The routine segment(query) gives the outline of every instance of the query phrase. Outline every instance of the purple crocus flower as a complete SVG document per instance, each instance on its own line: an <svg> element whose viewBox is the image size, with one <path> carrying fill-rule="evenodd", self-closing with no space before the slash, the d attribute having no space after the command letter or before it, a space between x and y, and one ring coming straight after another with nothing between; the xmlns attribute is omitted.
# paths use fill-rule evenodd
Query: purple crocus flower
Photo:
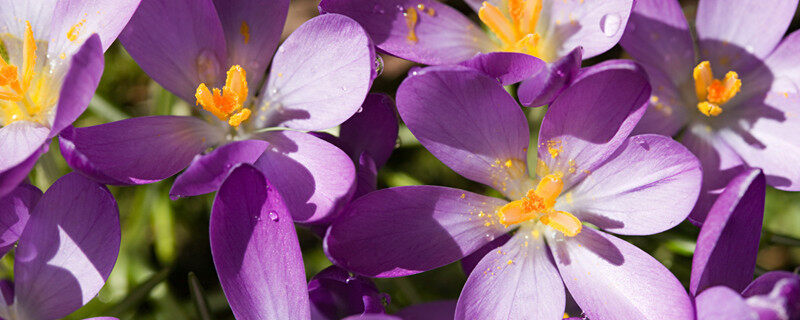
<svg viewBox="0 0 800 320"><path fill-rule="evenodd" d="M516 231L502 247L485 255L470 274L457 304L456 319L532 318L560 320L565 310L565 285L588 316L595 319L692 319L694 306L678 280L659 262L624 240L582 224L588 222L607 231L627 235L646 235L661 232L678 224L690 213L699 191L701 174L699 162L685 147L667 137L655 135L628 136L645 110L651 92L644 72L632 63L614 61L588 69L552 103L542 123L537 146L539 161L530 170L536 173L536 180L531 179L525 162L530 134L527 122L515 100L493 79L471 69L455 66L429 67L406 79L398 89L397 100L399 115L423 145L451 169L471 180L485 184L502 193L508 200L489 197L462 190L436 186L409 186L378 190L355 200L331 226L324 242L327 255L338 265L357 274L376 277L396 277L418 273L455 262L507 233Z"/></svg>
<svg viewBox="0 0 800 320"><path fill-rule="evenodd" d="M97 126L67 130L61 138L61 150L70 166L104 183L125 185L150 183L167 178L187 168L176 180L170 193L173 198L209 193L217 189L233 165L240 163L255 163L278 187L297 221L320 222L350 199L354 190L355 171L346 154L331 144L309 134L293 130L314 131L337 126L358 111L375 76L375 54L367 33L353 19L340 15L329 15L313 18L298 28L275 52L290 1L252 0L144 0L120 38L127 51L153 79L179 97L202 108L202 118L187 116L155 116L134 118ZM290 131L264 131L265 128L294 129ZM264 74L271 61L269 75ZM211 147L215 150L199 156Z"/></svg>
<svg viewBox="0 0 800 320"><path fill-rule="evenodd" d="M719 193L743 166L763 169L768 184L782 190L800 191L800 166L794 165L800 161L800 144L795 138L800 132L800 123L795 113L800 100L797 60L800 32L795 32L781 42L797 7L798 0L774 1L767 5L760 1L701 0L697 9L696 26L698 49L696 53L689 26L678 1L642 0L637 2L621 44L631 55L647 69L650 81L654 89L649 108L636 131L672 135L683 131L682 142L699 158L703 166L703 189L697 206L689 218L696 223L702 223Z"/></svg>
<svg viewBox="0 0 800 320"><path fill-rule="evenodd" d="M24 183L0 200L0 239L2 247L0 253L5 254L16 244L14 263L14 282L0 283L0 317L8 320L61 319L87 303L100 291L114 266L120 249L120 228L117 205L111 193L104 187L76 173L72 173L59 178L44 194L35 187Z"/></svg>
<svg viewBox="0 0 800 320"><path fill-rule="evenodd" d="M363 25L381 50L398 57L423 64L436 65L462 63L500 79L505 85L524 80L536 74L535 78L522 83L518 91L521 103L527 106L538 106L550 103L562 89L572 81L580 66L581 59L593 57L608 50L617 43L622 35L633 5L633 0L586 1L582 0L464 0L476 12L487 31L453 8L434 0L323 0L320 4L320 12L344 14L353 18ZM550 64L545 66L539 59Z"/></svg>
<svg viewBox="0 0 800 320"><path fill-rule="evenodd" d="M697 318L701 320L714 319L791 320L800 318L800 276L789 272L781 271L768 272L752 281L761 231L761 223L763 217L766 185L765 176L756 168L742 171L732 179L713 205L700 231L693 260L690 287L691 294L696 295Z"/></svg>
<svg viewBox="0 0 800 320"><path fill-rule="evenodd" d="M49 0L45 1L24 1L4 4L0 12L0 37L7 60L0 58L0 151L0 197L8 193L23 181L38 159L47 150L50 139L72 123L86 108L98 84L103 68L103 51L108 48L128 21L140 0L115 0L83 1Z"/></svg>

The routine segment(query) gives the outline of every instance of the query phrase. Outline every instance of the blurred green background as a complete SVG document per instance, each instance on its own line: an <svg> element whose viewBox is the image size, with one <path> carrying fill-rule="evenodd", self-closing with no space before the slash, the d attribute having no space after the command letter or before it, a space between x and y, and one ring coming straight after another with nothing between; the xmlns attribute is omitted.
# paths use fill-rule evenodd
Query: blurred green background
<svg viewBox="0 0 800 320"><path fill-rule="evenodd" d="M217 278L212 261L208 239L208 222L213 195L170 201L167 194L174 179L168 179L159 183L136 187L110 187L119 204L122 227L122 248L116 265L106 285L97 298L68 318L73 319L99 315L116 316L122 319L200 319L196 301L205 301L212 319L233 319ZM87 111L75 124L78 128L138 116L175 114L186 115L199 111L194 106L176 98L149 79L117 42L106 53L105 71L98 90ZM763 235L757 265L757 274L772 270L794 270L800 263L800 201L800 195L768 189ZM420 145L407 129L402 126L398 146L389 162L379 173L379 187L424 184L448 186L493 195L486 187L464 179L445 166ZM459 265L456 263L439 269L406 278L375 280L378 288L392 297L387 310L393 312L411 304L444 299L456 299L466 279ZM688 222L669 231L648 237L623 237L661 260L683 283L688 284L692 254L698 230ZM38 163L31 175L31 181L43 190L70 170L61 157L55 141L49 151ZM308 230L297 227L308 277L330 265L321 248L321 240ZM372 92L384 92L392 95L412 64L396 58L384 56L385 70L375 82ZM305 21L316 15L317 2L313 0L292 0L283 38ZM586 66L608 59L626 57L618 45L605 54L584 62ZM534 134L545 109L526 109ZM0 271L8 278L13 274L13 257L9 255L0 261ZM463 2L450 0L448 4L477 19ZM682 1L688 17L694 17L696 1ZM790 32L800 27L800 16L795 16Z"/></svg>

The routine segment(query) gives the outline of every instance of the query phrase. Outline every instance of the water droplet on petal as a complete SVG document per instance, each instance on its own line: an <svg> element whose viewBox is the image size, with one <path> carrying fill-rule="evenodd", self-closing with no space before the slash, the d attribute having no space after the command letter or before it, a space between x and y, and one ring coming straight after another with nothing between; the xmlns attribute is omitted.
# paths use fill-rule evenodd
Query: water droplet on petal
<svg viewBox="0 0 800 320"><path fill-rule="evenodd" d="M376 56L375 64L376 76L377 76L381 75L384 69L384 62L381 56Z"/></svg>
<svg viewBox="0 0 800 320"><path fill-rule="evenodd" d="M600 21L600 28L604 35L608 37L612 37L619 31L621 24L621 17L615 13L610 13L612 14L607 14L602 17Z"/></svg>
<svg viewBox="0 0 800 320"><path fill-rule="evenodd" d="M347 87L346 86L342 86L341 89L343 91L347 91Z"/></svg>
<svg viewBox="0 0 800 320"><path fill-rule="evenodd" d="M280 46L278 49L278 52L283 53L285 51L285 47L284 46Z"/></svg>
<svg viewBox="0 0 800 320"><path fill-rule="evenodd" d="M485 239L490 242L491 240L492 242L495 238L494 235L490 234L489 235L488 233L484 235Z"/></svg>
<svg viewBox="0 0 800 320"><path fill-rule="evenodd" d="M277 222L279 221L279 217L276 211L272 210L271 209L268 213L268 216L272 221Z"/></svg>
<svg viewBox="0 0 800 320"><path fill-rule="evenodd" d="M349 276L345 281L346 284L350 284L349 283L356 280L357 278L354 276Z"/></svg>
<svg viewBox="0 0 800 320"><path fill-rule="evenodd" d="M359 107L359 109L355 112L357 113L361 113L363 111L363 107Z"/></svg>

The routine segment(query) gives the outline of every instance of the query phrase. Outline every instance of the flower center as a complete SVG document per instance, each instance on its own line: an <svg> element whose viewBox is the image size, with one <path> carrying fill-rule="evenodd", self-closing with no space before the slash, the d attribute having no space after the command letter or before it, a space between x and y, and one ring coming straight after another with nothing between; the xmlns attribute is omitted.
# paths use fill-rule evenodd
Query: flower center
<svg viewBox="0 0 800 320"><path fill-rule="evenodd" d="M248 95L248 89L245 70L240 65L233 65L227 72L225 84L222 89L216 88L209 90L205 83L201 83L197 88L195 96L197 105L201 105L203 109L210 112L221 120L227 121L230 126L237 127L250 116L251 110L243 107Z"/></svg>
<svg viewBox="0 0 800 320"><path fill-rule="evenodd" d="M497 7L485 1L479 11L479 18L497 37L501 43L501 50L506 51L520 52L539 57L538 45L541 37L535 32L542 8L542 0L508 0L507 5L508 17Z"/></svg>
<svg viewBox="0 0 800 320"><path fill-rule="evenodd" d="M535 189L529 190L524 198L509 203L498 210L498 214L500 223L507 227L511 225L535 219L542 223L551 227L563 233L564 235L572 237L580 233L582 226L581 221L571 214L567 212L554 210L555 203L563 188L562 174L555 173L544 176Z"/></svg>
<svg viewBox="0 0 800 320"><path fill-rule="evenodd" d="M23 45L23 61L21 73L18 67L7 62L0 55L0 109L2 112L2 124L5 126L17 121L24 120L32 120L36 119L43 109L41 104L36 104L29 93L30 85L34 75L34 69L37 57L36 54L37 47L33 35L31 24L26 21L26 28ZM38 83L37 87L42 86L42 83Z"/></svg>
<svg viewBox="0 0 800 320"><path fill-rule="evenodd" d="M737 73L733 71L729 71L722 80L714 78L711 66L709 61L703 61L694 68L693 75L695 83L695 89L698 101L697 107L700 112L707 116L716 116L722 113L723 109L720 107L734 97L741 89L741 81L738 77Z"/></svg>

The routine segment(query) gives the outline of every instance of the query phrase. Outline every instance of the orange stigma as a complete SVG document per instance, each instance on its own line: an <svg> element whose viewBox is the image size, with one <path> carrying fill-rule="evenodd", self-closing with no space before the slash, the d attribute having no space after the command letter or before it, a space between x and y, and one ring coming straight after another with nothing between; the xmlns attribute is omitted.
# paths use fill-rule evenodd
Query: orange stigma
<svg viewBox="0 0 800 320"><path fill-rule="evenodd" d="M720 107L734 97L741 89L742 84L737 73L733 71L729 71L722 80L714 79L711 64L707 61L703 61L696 66L693 71L693 76L695 83L695 89L697 98L699 102L697 107L700 112L707 116L718 116L724 110Z"/></svg>
<svg viewBox="0 0 800 320"><path fill-rule="evenodd" d="M541 179L536 188L528 191L526 195L522 199L511 202L500 208L498 212L500 223L507 227L511 225L535 219L542 223L555 229L570 237L579 234L582 228L581 221L568 212L554 210L554 206L563 189L562 174L548 174Z"/></svg>
<svg viewBox="0 0 800 320"><path fill-rule="evenodd" d="M0 59L0 101L0 109L2 112L2 120L3 125L7 125L13 122L21 120L31 120L41 111L42 107L35 103L29 94L30 85L34 75L34 69L37 59L36 52L37 48L30 22L26 22L26 28L24 37L22 50L23 58L21 72L18 67L5 61L1 56Z"/></svg>
<svg viewBox="0 0 800 320"><path fill-rule="evenodd" d="M245 70L240 65L233 65L227 72L226 83L222 89L214 88L211 92L205 83L201 83L197 88L195 96L197 105L201 105L203 109L210 112L221 120L226 121L233 127L238 127L241 123L249 118L251 111L243 106L248 94L248 89Z"/></svg>
<svg viewBox="0 0 800 320"><path fill-rule="evenodd" d="M542 9L542 0L507 0L507 15L499 8L485 1L479 11L479 18L497 37L500 41L502 50L525 53L530 55L539 56L538 46L540 39L540 35L536 32L536 28Z"/></svg>

